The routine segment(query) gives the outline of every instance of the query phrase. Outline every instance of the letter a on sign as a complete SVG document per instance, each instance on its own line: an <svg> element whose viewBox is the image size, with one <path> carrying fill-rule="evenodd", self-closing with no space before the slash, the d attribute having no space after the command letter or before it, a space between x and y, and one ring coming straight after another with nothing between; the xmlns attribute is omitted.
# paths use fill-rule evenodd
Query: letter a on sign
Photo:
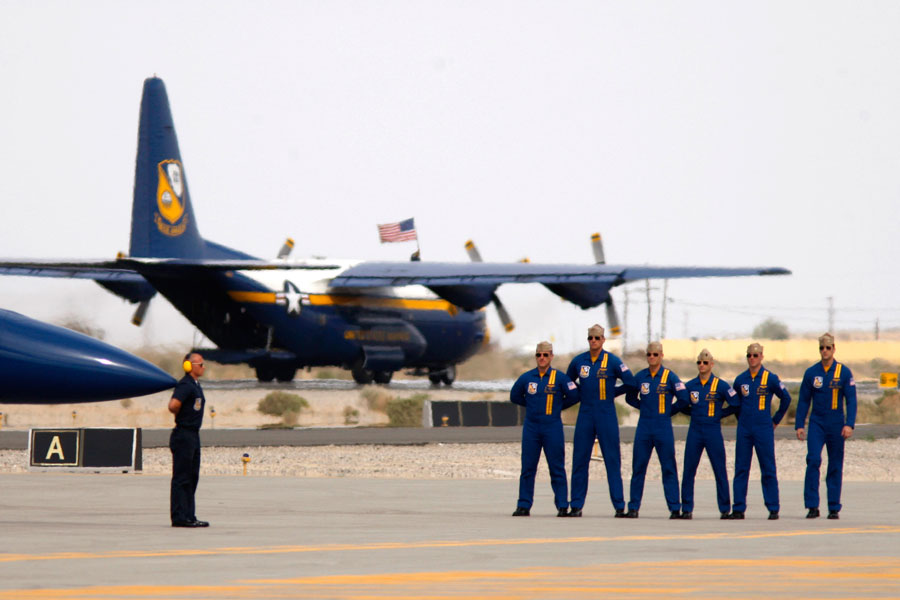
<svg viewBox="0 0 900 600"><path fill-rule="evenodd" d="M49 460L53 454L57 454L59 456L59 460L63 461L65 458L63 452L61 443L58 435L55 435L52 440L50 445L49 445L45 460Z"/></svg>

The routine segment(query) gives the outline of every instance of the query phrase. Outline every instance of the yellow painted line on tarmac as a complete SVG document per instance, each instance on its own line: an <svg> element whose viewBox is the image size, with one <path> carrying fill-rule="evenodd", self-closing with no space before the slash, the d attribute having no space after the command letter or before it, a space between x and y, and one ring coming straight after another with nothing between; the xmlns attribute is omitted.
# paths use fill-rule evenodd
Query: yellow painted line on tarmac
<svg viewBox="0 0 900 600"><path fill-rule="evenodd" d="M900 557L806 557L786 556L761 559L696 559L598 564L578 567L550 566L524 567L506 570L415 572L409 573L337 575L239 581L223 585L134 585L0 591L0 600L133 600L137 599L182 600L205 598L232 600L261 597L289 599L332 598L339 600L449 600L472 599L499 600L536 600L550 597L576 600L609 597L625 600L728 598L766 599L787 596L799 600L827 597L833 599L896 597L900 580Z"/></svg>
<svg viewBox="0 0 900 600"><path fill-rule="evenodd" d="M67 552L39 554L0 553L0 563L39 561L114 559L166 557L185 557L280 554L390 550L428 549L496 546L567 545L588 543L649 541L743 539L835 536L850 535L879 535L900 533L900 526L872 526L868 527L836 528L819 530L763 531L742 533L724 532L697 534L641 535L547 538L460 540L432 540L409 542L377 542L361 544L331 544L310 546L298 545L145 550L104 551L100 552Z"/></svg>

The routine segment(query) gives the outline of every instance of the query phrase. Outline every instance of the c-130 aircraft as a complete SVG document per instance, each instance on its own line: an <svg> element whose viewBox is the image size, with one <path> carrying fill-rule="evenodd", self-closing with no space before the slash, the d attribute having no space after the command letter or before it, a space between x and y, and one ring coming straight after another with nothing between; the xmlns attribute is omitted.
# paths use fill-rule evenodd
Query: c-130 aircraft
<svg viewBox="0 0 900 600"><path fill-rule="evenodd" d="M790 274L785 268L680 267L605 265L598 235L594 238L595 264L482 263L476 249L467 245L472 262L380 262L310 259L260 259L202 238L198 230L164 83L154 76L145 80L141 105L129 255L110 260L41 261L37 260L1 260L0 274L93 279L103 287L138 306L133 322L140 324L152 296L161 293L218 348L197 348L207 359L223 363L248 363L261 381L291 381L300 367L335 366L350 369L357 383L388 383L396 370L407 369L428 377L433 384L453 384L457 366L475 353L486 340L485 305L495 302L506 325L511 324L494 291L504 283L541 283L558 296L585 309L606 304L610 329L619 329L609 290L626 282L646 279Z"/></svg>

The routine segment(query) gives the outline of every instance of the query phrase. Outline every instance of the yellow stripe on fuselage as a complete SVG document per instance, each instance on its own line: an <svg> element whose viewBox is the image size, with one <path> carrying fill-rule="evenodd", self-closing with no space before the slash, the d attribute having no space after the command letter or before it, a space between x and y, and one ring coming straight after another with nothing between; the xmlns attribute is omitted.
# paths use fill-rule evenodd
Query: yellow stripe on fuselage
<svg viewBox="0 0 900 600"><path fill-rule="evenodd" d="M309 304L316 306L354 306L382 308L400 308L410 310L441 310L454 315L459 311L456 306L442 299L415 299L349 295L309 294ZM237 302L251 303L276 304L276 292L229 291L228 294L231 299Z"/></svg>

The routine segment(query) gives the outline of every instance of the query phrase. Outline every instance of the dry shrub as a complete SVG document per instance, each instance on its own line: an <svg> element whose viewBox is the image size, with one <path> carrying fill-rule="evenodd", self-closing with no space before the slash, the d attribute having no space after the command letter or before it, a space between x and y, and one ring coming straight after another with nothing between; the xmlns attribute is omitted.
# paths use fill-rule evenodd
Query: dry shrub
<svg viewBox="0 0 900 600"><path fill-rule="evenodd" d="M422 426L424 401L428 398L428 394L420 393L408 398L391 399L387 405L387 413L389 420L389 425L393 427L418 427Z"/></svg>
<svg viewBox="0 0 900 600"><path fill-rule="evenodd" d="M386 413L389 402L395 398L388 390L380 386L364 386L360 391L360 394L366 402L368 408L373 411Z"/></svg>

